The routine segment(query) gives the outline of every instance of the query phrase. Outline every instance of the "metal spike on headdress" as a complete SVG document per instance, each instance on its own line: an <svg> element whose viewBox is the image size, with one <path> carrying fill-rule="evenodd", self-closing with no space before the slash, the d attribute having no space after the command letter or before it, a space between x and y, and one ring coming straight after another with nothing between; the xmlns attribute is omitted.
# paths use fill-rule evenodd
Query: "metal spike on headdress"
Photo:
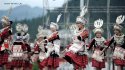
<svg viewBox="0 0 125 70"><path fill-rule="evenodd" d="M85 6L81 9L80 16L81 17L82 17L86 14L88 10L86 6Z"/></svg>
<svg viewBox="0 0 125 70"><path fill-rule="evenodd" d="M80 22L84 24L84 26L87 22L87 21L84 17L88 10L86 6L84 6L81 10L80 15L76 18L76 22Z"/></svg>
<svg viewBox="0 0 125 70"><path fill-rule="evenodd" d="M61 12L57 17L56 23L58 23L62 15Z"/></svg>
<svg viewBox="0 0 125 70"><path fill-rule="evenodd" d="M55 22L51 22L50 27L50 28L54 28L59 29L58 23L62 15L61 12L57 17L56 24Z"/></svg>
<svg viewBox="0 0 125 70"><path fill-rule="evenodd" d="M114 29L120 30L121 31L123 27L119 24L122 24L124 22L125 18L125 16L121 15L117 17L116 20L116 24L114 25Z"/></svg>
<svg viewBox="0 0 125 70"><path fill-rule="evenodd" d="M117 17L116 20L116 24L120 24L124 22L125 16L121 15Z"/></svg>

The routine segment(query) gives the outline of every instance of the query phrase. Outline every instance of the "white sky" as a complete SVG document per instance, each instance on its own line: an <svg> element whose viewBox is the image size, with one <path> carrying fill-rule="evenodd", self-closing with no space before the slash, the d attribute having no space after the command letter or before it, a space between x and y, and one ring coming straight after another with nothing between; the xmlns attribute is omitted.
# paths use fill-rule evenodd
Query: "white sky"
<svg viewBox="0 0 125 70"><path fill-rule="evenodd" d="M68 0L0 0L0 10L6 10L10 8L12 6L13 7L23 5L28 5L32 7L41 7L42 9L43 6L47 7L45 6L49 6L49 8L54 9L52 8L60 7ZM9 4L11 3L17 3L15 4ZM21 3L21 4L20 5L20 3Z"/></svg>

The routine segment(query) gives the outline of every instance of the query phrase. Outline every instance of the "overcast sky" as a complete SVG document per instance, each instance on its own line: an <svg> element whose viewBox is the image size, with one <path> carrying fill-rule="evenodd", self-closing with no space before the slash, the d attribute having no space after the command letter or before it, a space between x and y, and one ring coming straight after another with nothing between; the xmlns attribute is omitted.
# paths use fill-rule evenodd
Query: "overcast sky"
<svg viewBox="0 0 125 70"><path fill-rule="evenodd" d="M57 7L61 7L67 0L0 0L0 10L6 10L11 7L14 7L22 5L28 5L32 7L41 7L41 9L44 5L46 7L47 6L52 9ZM10 3L11 3L11 4L10 5Z"/></svg>

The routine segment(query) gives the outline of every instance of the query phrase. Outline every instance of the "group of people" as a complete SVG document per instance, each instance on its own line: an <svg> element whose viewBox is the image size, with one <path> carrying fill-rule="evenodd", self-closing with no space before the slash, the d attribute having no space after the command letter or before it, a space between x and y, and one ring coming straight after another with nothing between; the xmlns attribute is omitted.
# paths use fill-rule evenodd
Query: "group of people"
<svg viewBox="0 0 125 70"><path fill-rule="evenodd" d="M40 70L56 70L59 66L61 60L62 62L62 59L67 62L68 62L74 66L74 70L85 70L86 66L87 65L88 65L89 60L88 55L89 55L88 51L90 50L94 50L93 51L91 58L92 66L93 67L97 70L103 70L101 69L105 68L105 62L107 61L105 57L105 51L110 48L113 50L113 54L112 57L113 61L117 67L117 69L115 70L123 70L123 68L125 64L125 36L122 31L122 27L123 28L121 24L124 22L125 16L121 15L116 18L116 22L114 26L114 34L111 38L106 40L103 36L103 34L104 30L102 28L103 24L103 20L101 19L96 20L94 23L95 30L94 28L93 31L95 35L95 36L91 41L90 43L87 43L86 40L89 36L89 31L85 26L87 22L87 21L84 17L84 16L87 12L87 8L85 6L81 11L79 16L76 19L76 24L71 25L70 28L73 38L71 43L62 51L60 51L61 41L58 30L59 28L58 23L60 19L62 14L59 14L56 22L51 22L50 27L51 34L48 35L46 30L44 30L42 26L39 26L38 28L38 32L37 37L34 43L34 47L32 50L31 47L32 46L29 42L30 36L28 33L28 28L27 24L23 24L19 23L16 25L16 31L18 31L14 34L12 34L12 30L11 25L13 22L9 20L10 19L6 16L4 16L1 20L3 28L0 31L0 67L2 67L7 70L32 70L33 66L33 62L37 62ZM63 58L62 58L59 56L63 54L64 54Z"/></svg>
<svg viewBox="0 0 125 70"><path fill-rule="evenodd" d="M11 70L13 68L15 70L23 70L24 67L25 69L26 70L27 70L28 66L29 67L28 65L30 65L29 62L30 57L29 55L31 51L31 49L29 43L29 34L27 33L28 29L28 28L27 24L19 24L21 23L17 24L16 28L17 32L18 33L12 34L12 30L11 25L13 22L9 20L10 19L6 16L3 16L1 20L3 28L0 31L0 66L2 70L4 69L9 70Z"/></svg>

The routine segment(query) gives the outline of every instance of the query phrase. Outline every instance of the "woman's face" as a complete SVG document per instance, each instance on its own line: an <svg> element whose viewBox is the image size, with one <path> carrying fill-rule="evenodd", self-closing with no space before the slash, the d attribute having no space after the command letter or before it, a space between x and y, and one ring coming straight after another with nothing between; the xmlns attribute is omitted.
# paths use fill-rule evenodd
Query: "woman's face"
<svg viewBox="0 0 125 70"><path fill-rule="evenodd" d="M119 30L115 29L114 28L114 33L117 35L121 34L121 32Z"/></svg>
<svg viewBox="0 0 125 70"><path fill-rule="evenodd" d="M50 27L50 30L53 32L57 31L56 30L56 28L52 27Z"/></svg>
<svg viewBox="0 0 125 70"><path fill-rule="evenodd" d="M100 32L96 32L96 36L97 38L101 38L102 37L102 33Z"/></svg>
<svg viewBox="0 0 125 70"><path fill-rule="evenodd" d="M76 22L77 27L80 29L84 27L84 25L80 22Z"/></svg>

